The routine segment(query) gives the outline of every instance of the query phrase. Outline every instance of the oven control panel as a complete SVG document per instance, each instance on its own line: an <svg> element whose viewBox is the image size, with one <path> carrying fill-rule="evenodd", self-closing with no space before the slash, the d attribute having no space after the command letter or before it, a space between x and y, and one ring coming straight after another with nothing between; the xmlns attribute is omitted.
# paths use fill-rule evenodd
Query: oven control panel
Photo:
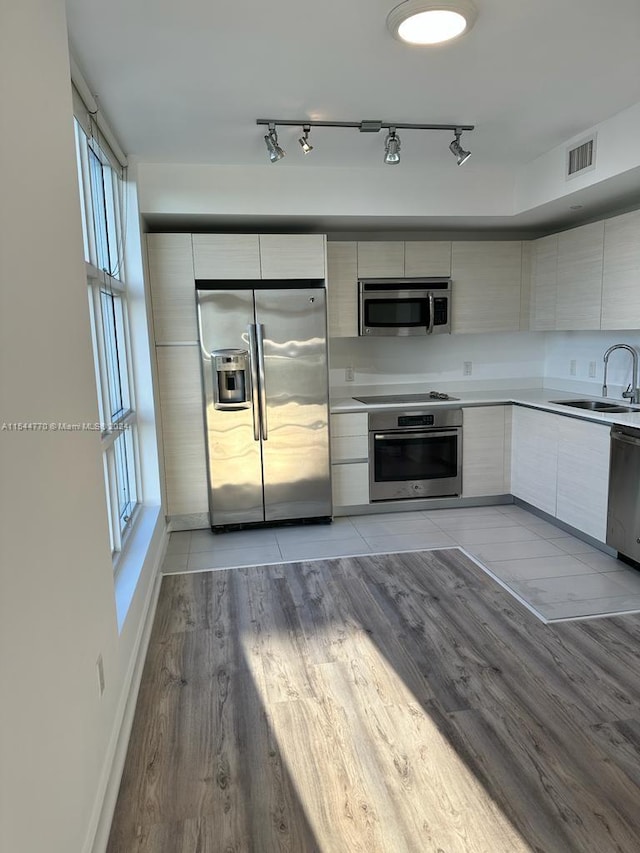
<svg viewBox="0 0 640 853"><path fill-rule="evenodd" d="M433 414L424 414L422 415L415 415L399 416L397 419L397 427L416 427L433 426L435 423L435 419Z"/></svg>
<svg viewBox="0 0 640 853"><path fill-rule="evenodd" d="M411 430L461 427L463 421L461 408L434 406L433 408L414 411L391 409L369 412L368 421L369 431L396 430Z"/></svg>

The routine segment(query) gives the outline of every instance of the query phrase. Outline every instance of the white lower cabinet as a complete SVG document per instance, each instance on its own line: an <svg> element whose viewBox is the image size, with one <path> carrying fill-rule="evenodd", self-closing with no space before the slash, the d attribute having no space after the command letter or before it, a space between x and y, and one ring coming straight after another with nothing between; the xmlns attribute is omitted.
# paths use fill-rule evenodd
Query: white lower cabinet
<svg viewBox="0 0 640 853"><path fill-rule="evenodd" d="M471 497L504 494L508 492L509 472L507 463L505 472L505 445L506 431L505 427L506 411L511 407L501 405L497 406L471 407L463 409L463 443L462 464L463 468L462 497Z"/></svg>
<svg viewBox="0 0 640 853"><path fill-rule="evenodd" d="M164 462L167 516L196 514L208 512L207 471L203 417L199 346L162 346L156 348Z"/></svg>
<svg viewBox="0 0 640 853"><path fill-rule="evenodd" d="M517 406L513 406L512 484L511 490L514 495L577 529L602 542L606 542L606 524L608 495L610 426Z"/></svg>
<svg viewBox="0 0 640 853"><path fill-rule="evenodd" d="M557 518L602 542L606 541L610 443L610 425L601 424L569 418L561 418L558 445Z"/></svg>
<svg viewBox="0 0 640 853"><path fill-rule="evenodd" d="M334 510L343 507L369 504L368 426L368 415L364 413L340 413L331 416L331 438L332 482Z"/></svg>
<svg viewBox="0 0 640 853"><path fill-rule="evenodd" d="M365 505L369 503L369 467L367 462L356 463L332 464L332 483L334 510L343 507Z"/></svg>
<svg viewBox="0 0 640 853"><path fill-rule="evenodd" d="M553 516L556 516L557 498L558 435L563 417L550 413L514 405L512 416L511 490L513 495Z"/></svg>

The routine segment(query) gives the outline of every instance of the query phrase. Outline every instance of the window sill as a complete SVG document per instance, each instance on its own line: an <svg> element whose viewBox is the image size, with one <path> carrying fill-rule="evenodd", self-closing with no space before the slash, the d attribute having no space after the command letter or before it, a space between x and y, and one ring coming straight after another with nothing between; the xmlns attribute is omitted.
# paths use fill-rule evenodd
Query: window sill
<svg viewBox="0 0 640 853"><path fill-rule="evenodd" d="M161 514L161 506L143 506L139 507L135 524L128 535L125 550L121 552L115 564L115 593L118 629L119 634L123 626L145 565L149 559L159 564L162 555L162 551L165 543L164 539L158 541L158 555L152 553L151 548L152 543L157 534L159 524L164 525L164 520Z"/></svg>

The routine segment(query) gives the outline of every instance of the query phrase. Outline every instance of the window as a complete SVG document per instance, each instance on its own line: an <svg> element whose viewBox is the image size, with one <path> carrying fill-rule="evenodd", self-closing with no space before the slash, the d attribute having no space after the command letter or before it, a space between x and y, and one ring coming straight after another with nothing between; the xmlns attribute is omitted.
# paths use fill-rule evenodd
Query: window
<svg viewBox="0 0 640 853"><path fill-rule="evenodd" d="M106 494L109 511L109 527L113 556L117 558L134 521L139 500L138 433L130 352L126 280L124 268L124 234L123 219L125 182L122 169L99 134L94 135L91 117L82 124L76 117L75 136L83 225L84 248L92 328Z"/></svg>

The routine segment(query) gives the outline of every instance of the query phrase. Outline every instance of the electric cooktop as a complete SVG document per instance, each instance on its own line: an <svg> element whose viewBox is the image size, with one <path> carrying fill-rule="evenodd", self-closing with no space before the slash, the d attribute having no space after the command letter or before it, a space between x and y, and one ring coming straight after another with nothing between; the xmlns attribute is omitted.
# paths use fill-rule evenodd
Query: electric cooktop
<svg viewBox="0 0 640 853"><path fill-rule="evenodd" d="M391 404L420 403L427 403L439 401L458 401L459 399L442 392L431 391L418 394L410 394L388 395L364 397L352 397L356 401L371 405L391 403Z"/></svg>

